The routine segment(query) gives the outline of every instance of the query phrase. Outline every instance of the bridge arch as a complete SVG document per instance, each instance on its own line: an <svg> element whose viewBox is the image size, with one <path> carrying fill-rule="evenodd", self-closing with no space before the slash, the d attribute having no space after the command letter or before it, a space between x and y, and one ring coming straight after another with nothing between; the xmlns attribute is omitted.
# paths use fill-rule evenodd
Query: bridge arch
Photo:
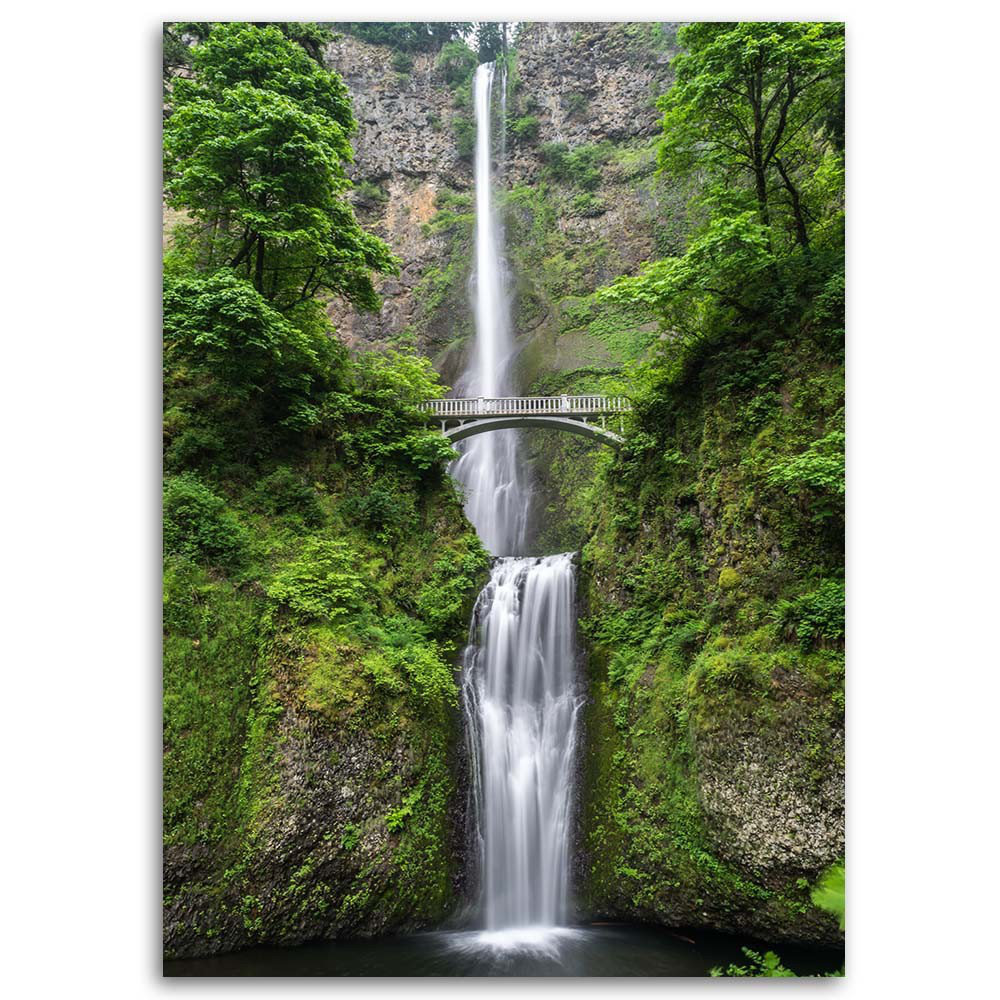
<svg viewBox="0 0 1000 1000"><path fill-rule="evenodd" d="M607 429L580 419L550 415L513 415L474 419L443 429L444 435L452 441L457 442L478 434L497 430L529 427L548 428L573 433L601 442L617 449L623 444L623 438Z"/></svg>

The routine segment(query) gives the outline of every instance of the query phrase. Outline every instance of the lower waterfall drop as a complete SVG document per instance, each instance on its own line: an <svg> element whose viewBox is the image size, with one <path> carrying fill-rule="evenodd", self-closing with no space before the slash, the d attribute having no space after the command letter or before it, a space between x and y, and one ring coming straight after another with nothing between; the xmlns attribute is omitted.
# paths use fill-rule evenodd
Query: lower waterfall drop
<svg viewBox="0 0 1000 1000"><path fill-rule="evenodd" d="M472 796L479 843L482 910L487 931L558 927L567 921L575 739L580 699L575 682L575 570L572 553L533 558L501 558L494 562L491 579L480 595L473 617L463 676L463 700L473 766Z"/></svg>

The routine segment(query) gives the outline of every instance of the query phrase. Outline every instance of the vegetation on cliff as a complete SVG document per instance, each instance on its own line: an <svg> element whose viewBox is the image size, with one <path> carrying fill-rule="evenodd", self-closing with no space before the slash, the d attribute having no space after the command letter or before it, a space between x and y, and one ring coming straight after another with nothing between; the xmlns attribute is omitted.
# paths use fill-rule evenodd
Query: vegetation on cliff
<svg viewBox="0 0 1000 1000"><path fill-rule="evenodd" d="M167 953L191 954L264 941L286 941L420 925L443 917L452 903L457 854L452 819L456 688L453 663L487 560L443 469L453 451L441 436L428 430L416 404L444 391L427 360L390 350L352 359L331 334L321 298L337 294L361 309L378 308L371 275L397 267L386 245L360 228L345 197L353 117L344 84L275 27L229 24L208 27L189 55L191 77L172 79L164 137L167 204L179 214L164 261L164 816Z"/></svg>
<svg viewBox="0 0 1000 1000"><path fill-rule="evenodd" d="M831 940L836 931L810 901L810 886L843 852L843 585L844 575L843 162L842 117L835 113L842 88L843 33L840 25L698 24L681 29L676 83L662 101L661 171L701 178L685 252L654 261L600 293L598 301L651 311L663 331L649 359L629 367L627 386L635 407L623 456L596 485L592 537L584 551L592 694L583 828L590 859L586 893L591 909L756 931L774 937ZM732 135L714 127L719 115L728 122Z"/></svg>

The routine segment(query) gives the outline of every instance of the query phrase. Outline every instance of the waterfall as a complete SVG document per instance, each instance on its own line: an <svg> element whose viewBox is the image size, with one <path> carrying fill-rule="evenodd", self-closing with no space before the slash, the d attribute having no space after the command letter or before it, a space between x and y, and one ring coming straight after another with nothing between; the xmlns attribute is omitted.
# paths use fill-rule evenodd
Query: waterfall
<svg viewBox="0 0 1000 1000"><path fill-rule="evenodd" d="M517 431L484 433L467 440L451 472L466 491L466 513L495 559L490 581L477 599L464 658L462 692L472 771L472 806L479 849L481 908L488 936L500 932L503 944L549 941L568 915L569 852L576 722L579 705L575 679L575 570L571 553L534 558L524 555L531 492L521 470ZM475 271L472 285L476 339L469 366L458 383L462 395L496 396L513 394L513 338L510 326L502 227L493 205L492 112L495 66L485 63L476 70L474 87L476 125L475 174ZM499 90L502 116L507 84L502 74Z"/></svg>
<svg viewBox="0 0 1000 1000"><path fill-rule="evenodd" d="M469 366L457 383L462 396L499 396L512 394L513 339L510 327L502 226L493 206L492 133L492 100L495 65L482 63L475 72L474 87L476 138L474 169L475 197L475 266L472 284L476 339ZM466 512L489 552L503 556L524 554L531 492L521 472L517 431L507 430L476 436L459 446L461 453L451 472L466 494Z"/></svg>
<svg viewBox="0 0 1000 1000"><path fill-rule="evenodd" d="M473 798L479 836L483 909L487 930L562 924L566 921L573 765L578 699L575 681L575 576L571 553L535 558L496 559L489 584L481 593L475 609L463 673L463 694L473 766Z"/></svg>

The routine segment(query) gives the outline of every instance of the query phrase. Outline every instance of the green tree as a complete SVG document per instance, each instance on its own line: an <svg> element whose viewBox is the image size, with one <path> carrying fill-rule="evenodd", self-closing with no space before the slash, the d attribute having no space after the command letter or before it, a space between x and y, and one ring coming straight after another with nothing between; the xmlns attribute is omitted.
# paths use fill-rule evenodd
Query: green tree
<svg viewBox="0 0 1000 1000"><path fill-rule="evenodd" d="M442 47L435 64L438 70L442 72L447 83L453 87L466 82L478 64L477 56L463 40L452 40Z"/></svg>
<svg viewBox="0 0 1000 1000"><path fill-rule="evenodd" d="M770 226L776 198L782 199L781 209L790 215L796 239L802 246L808 245L809 210L803 189L824 153L816 131L841 99L844 69L844 26L838 23L768 22L721 23L697 22L680 29L677 40L688 50L674 61L676 81L661 101L663 136L660 152L660 165L673 174L708 169L714 180L730 185L734 182L750 186L762 224Z"/></svg>
<svg viewBox="0 0 1000 1000"><path fill-rule="evenodd" d="M366 42L389 46L405 52L425 52L439 50L445 43L460 37L472 28L471 22L350 22L338 23L334 26Z"/></svg>
<svg viewBox="0 0 1000 1000"><path fill-rule="evenodd" d="M683 255L647 264L639 276L625 278L601 294L608 301L644 304L659 314L670 330L694 339L722 328L780 323L798 311L843 265L843 142L836 109L843 101L844 31L842 23L694 23L679 30L678 39L686 51L675 59L676 82L658 103L663 113L659 161L661 174L697 184L697 226Z"/></svg>
<svg viewBox="0 0 1000 1000"><path fill-rule="evenodd" d="M337 123L347 136L356 130L349 93L341 77L316 63L299 44L289 39L278 24L257 26L239 22L214 25L200 42L192 47L190 59L193 75L191 79L178 82L171 101L176 107L200 97L221 101L228 90L242 83L291 98L305 110L325 115ZM350 159L349 148L344 157Z"/></svg>
<svg viewBox="0 0 1000 1000"><path fill-rule="evenodd" d="M328 337L322 324L294 321L272 308L249 282L225 268L212 274L165 275L163 320L165 361L171 366L184 365L187 373L209 378L223 397L215 402L224 407L249 407L246 415L259 412L262 418L300 429L317 423L319 394L328 387L334 372L342 365L342 348Z"/></svg>
<svg viewBox="0 0 1000 1000"><path fill-rule="evenodd" d="M505 54L507 49L506 32L506 24L495 22L480 22L476 29L476 44L479 62L490 62Z"/></svg>
<svg viewBox="0 0 1000 1000"><path fill-rule="evenodd" d="M348 92L337 76L321 68L276 28L260 28L238 23L216 27L193 54L194 79L177 81L172 94L173 109L164 127L165 191L168 206L186 210L197 225L202 261L210 267L226 266L244 272L258 293L280 311L287 311L325 291L342 296L362 310L379 308L371 273L395 273L399 264L384 243L361 228L344 196L350 185L342 166L352 158L349 136L355 127Z"/></svg>
<svg viewBox="0 0 1000 1000"><path fill-rule="evenodd" d="M323 59L323 50L328 43L333 40L334 34L327 26L314 22L273 22L274 26L278 28L286 37L300 45L309 56L318 63L322 65ZM255 26L260 27L268 26L268 22L254 22Z"/></svg>
<svg viewBox="0 0 1000 1000"><path fill-rule="evenodd" d="M428 359L414 353L370 351L362 354L355 360L353 368L355 382L351 396L331 395L328 400L328 420L332 425L351 427L340 434L340 441L347 454L357 460L389 459L422 472L438 467L456 456L449 441L438 432L427 426L426 417L419 404L426 400L439 397L446 391Z"/></svg>

